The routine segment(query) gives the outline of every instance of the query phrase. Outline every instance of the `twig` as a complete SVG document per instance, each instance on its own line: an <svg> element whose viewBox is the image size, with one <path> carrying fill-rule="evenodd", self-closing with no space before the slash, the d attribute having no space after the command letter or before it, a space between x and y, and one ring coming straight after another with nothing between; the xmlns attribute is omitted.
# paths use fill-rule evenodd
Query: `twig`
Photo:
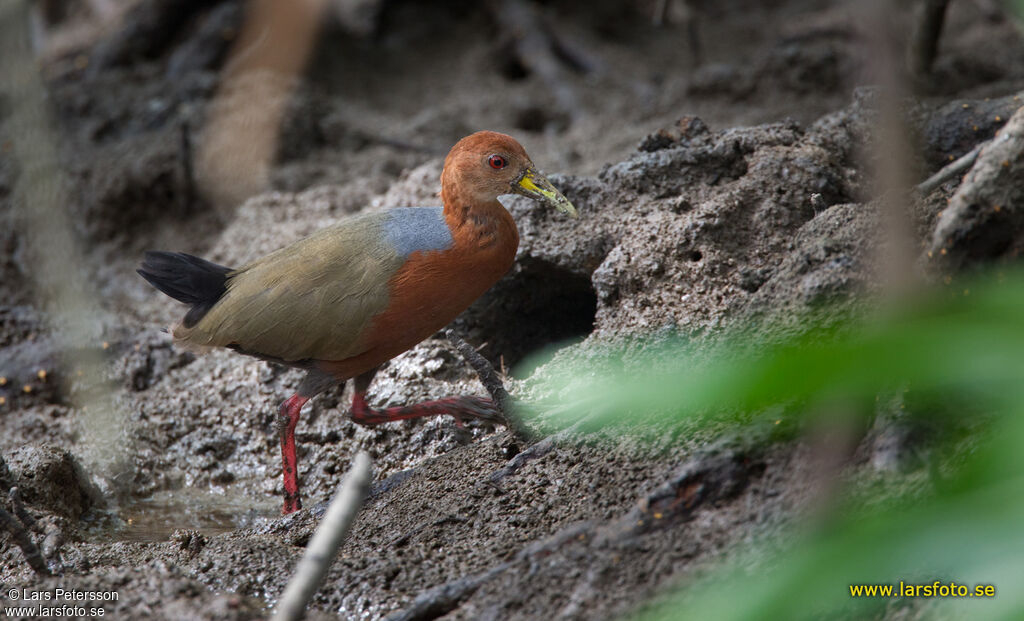
<svg viewBox="0 0 1024 621"><path fill-rule="evenodd" d="M283 594L273 619L277 621L292 621L302 618L307 604L321 585L324 577L363 503L369 488L371 477L370 459L364 451L356 455L350 470L316 531Z"/></svg>
<svg viewBox="0 0 1024 621"><path fill-rule="evenodd" d="M467 518L457 515L449 515L430 522L425 522L417 526L411 530L395 538L387 544L387 547L399 547L405 545L411 538L429 527L435 527L450 523L463 523L468 522Z"/></svg>
<svg viewBox="0 0 1024 621"><path fill-rule="evenodd" d="M982 148L987 145L990 141L986 141L977 145L970 151L953 162L947 165L924 181L919 184L916 188L922 195L926 195L933 191L946 181L963 172L970 168L975 163Z"/></svg>
<svg viewBox="0 0 1024 621"><path fill-rule="evenodd" d="M729 437L687 459L662 485L640 497L632 509L611 520L575 522L564 527L548 537L525 546L510 558L484 571L433 587L419 594L410 606L386 617L384 621L425 621L439 618L455 611L485 584L510 570L533 571L538 558L552 564L563 562L565 558L578 558L576 551L564 552L569 545L589 548L588 559L598 550L607 550L610 545L621 545L653 530L675 525L693 518L698 510L720 500L737 496L766 469L757 447L762 441L760 437L749 440L741 437ZM576 578L579 585L575 591L583 595L591 578L588 574Z"/></svg>
<svg viewBox="0 0 1024 621"><path fill-rule="evenodd" d="M1015 223L1019 220L1024 192L1019 182L1024 168L1024 107L1017 110L991 140L980 147L975 161L952 196L936 222L927 251L944 269L956 269L969 264L1012 254L1016 236Z"/></svg>
<svg viewBox="0 0 1024 621"><path fill-rule="evenodd" d="M764 463L754 449L736 448L725 448L730 441L725 440L706 450L699 452L688 459L664 482L652 491L639 498L637 504L630 511L600 528L595 538L599 543L623 541L665 526L691 519L699 508L720 500L733 497L743 491L765 468Z"/></svg>
<svg viewBox="0 0 1024 621"><path fill-rule="evenodd" d="M534 444L519 453L509 460L505 466L491 474L484 482L494 485L499 484L503 479L519 470L528 462L544 457L554 449L557 444L576 434L595 417L595 414L589 414L568 427ZM559 409L569 410L576 405L573 404Z"/></svg>
<svg viewBox="0 0 1024 621"><path fill-rule="evenodd" d="M454 611L483 585L518 564L549 556L553 551L563 547L570 541L577 541L592 530L594 524L585 522L572 524L544 540L526 547L518 552L512 560L502 562L483 572L459 578L450 582L439 585L419 594L408 608L394 613L385 618L385 621L427 621L435 619Z"/></svg>
<svg viewBox="0 0 1024 621"><path fill-rule="evenodd" d="M498 575L513 564L505 562L483 573L463 577L427 590L418 595L408 608L394 613L385 618L385 621L424 621L436 619L457 609L461 603L470 597L482 584Z"/></svg>
<svg viewBox="0 0 1024 621"><path fill-rule="evenodd" d="M500 378L489 361L462 339L449 329L445 331L445 336L457 349L478 375L485 388L491 396L501 414L506 426L519 439L526 442L530 442L536 438L536 434L526 426L519 416L515 414L513 401Z"/></svg>
<svg viewBox="0 0 1024 621"><path fill-rule="evenodd" d="M51 575L46 563L37 547L30 536L25 526L4 508L0 507L0 525L10 533L14 541L22 551L27 562L38 575L45 576Z"/></svg>

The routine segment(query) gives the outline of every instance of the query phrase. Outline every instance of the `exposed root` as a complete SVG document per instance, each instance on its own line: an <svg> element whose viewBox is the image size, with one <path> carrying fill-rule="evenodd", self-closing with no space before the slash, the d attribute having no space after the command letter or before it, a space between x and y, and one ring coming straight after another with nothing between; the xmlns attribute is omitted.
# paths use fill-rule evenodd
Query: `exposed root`
<svg viewBox="0 0 1024 621"><path fill-rule="evenodd" d="M957 269L982 261L987 261L1003 256L1016 256L1022 244L1021 224L1024 220L1024 210L1020 207L1024 191L1021 187L1021 180L1024 176L1024 109L1019 109L988 143L984 143L953 164L957 172L970 168L935 225L927 255L945 269Z"/></svg>
<svg viewBox="0 0 1024 621"><path fill-rule="evenodd" d="M919 184L916 188L923 196L928 194L950 179L968 170L975 162L982 148L991 141L987 141L977 145L970 151L956 160L947 165L924 181Z"/></svg>
<svg viewBox="0 0 1024 621"><path fill-rule="evenodd" d="M516 455L502 468L491 474L485 481L488 485L496 486L505 478L521 469L526 463L543 457L550 453L558 443L575 434L590 420L593 414L581 419L572 425L532 445Z"/></svg>

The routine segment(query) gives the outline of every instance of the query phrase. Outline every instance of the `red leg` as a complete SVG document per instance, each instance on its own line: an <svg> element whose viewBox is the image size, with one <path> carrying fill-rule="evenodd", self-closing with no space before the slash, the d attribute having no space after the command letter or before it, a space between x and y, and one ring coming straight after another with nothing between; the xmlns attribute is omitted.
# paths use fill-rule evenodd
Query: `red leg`
<svg viewBox="0 0 1024 621"><path fill-rule="evenodd" d="M298 468L294 432L302 407L310 398L295 394L282 403L280 407L279 429L282 453L284 490L284 505L281 514L289 514L302 508L298 490Z"/></svg>
<svg viewBox="0 0 1024 621"><path fill-rule="evenodd" d="M366 402L364 392L357 389L354 393L351 414L352 421L363 425L372 426L394 421L448 414L454 417L460 426L464 419L474 418L499 423L504 422L499 411L491 399L472 396L453 397L439 400L423 402L408 406L387 408L378 410L369 407Z"/></svg>

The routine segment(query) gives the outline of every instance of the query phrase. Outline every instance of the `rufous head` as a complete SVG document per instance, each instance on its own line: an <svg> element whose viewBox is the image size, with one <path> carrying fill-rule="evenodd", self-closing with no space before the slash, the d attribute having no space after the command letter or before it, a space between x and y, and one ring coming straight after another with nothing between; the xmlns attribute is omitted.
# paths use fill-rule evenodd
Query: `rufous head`
<svg viewBox="0 0 1024 621"><path fill-rule="evenodd" d="M490 131L480 131L465 137L453 146L446 159L441 177L442 193L446 200L470 201L474 204L486 204L505 194L517 193L547 204L573 217L577 216L575 208L543 175L538 172L522 146L512 136Z"/></svg>

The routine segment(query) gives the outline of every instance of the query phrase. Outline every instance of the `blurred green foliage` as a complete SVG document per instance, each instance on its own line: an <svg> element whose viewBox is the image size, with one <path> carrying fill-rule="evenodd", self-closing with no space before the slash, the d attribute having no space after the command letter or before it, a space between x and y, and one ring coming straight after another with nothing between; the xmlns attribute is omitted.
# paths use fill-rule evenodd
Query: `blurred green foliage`
<svg viewBox="0 0 1024 621"><path fill-rule="evenodd" d="M589 415L588 425L620 423L629 412L659 412L667 419L694 425L733 425L740 429L763 412L777 417L780 404L797 428L816 416L815 424L828 423L830 417L871 416L877 399L900 395L913 425L946 430L946 442L936 433L928 441L933 475L927 493L915 498L882 498L877 502L849 502L851 495L832 500L843 508L800 526L766 558L765 549L739 558L706 581L684 585L640 613L640 619L855 619L888 616L909 603L914 618L1024 619L1024 464L1024 272L978 278L870 318L827 329L809 328L802 336L753 352L749 339L729 338L711 354L696 355L683 343L676 357L659 355L657 365L632 372L613 360L586 382L554 371L552 381L571 387L561 392L572 406L562 415L570 419ZM952 598L906 601L885 597L851 598L851 584L898 584L901 580L909 584L991 584L997 588L994 598Z"/></svg>
<svg viewBox="0 0 1024 621"><path fill-rule="evenodd" d="M1019 19L1024 17L1024 0L1005 0L1004 4L1007 8L1012 13Z"/></svg>

